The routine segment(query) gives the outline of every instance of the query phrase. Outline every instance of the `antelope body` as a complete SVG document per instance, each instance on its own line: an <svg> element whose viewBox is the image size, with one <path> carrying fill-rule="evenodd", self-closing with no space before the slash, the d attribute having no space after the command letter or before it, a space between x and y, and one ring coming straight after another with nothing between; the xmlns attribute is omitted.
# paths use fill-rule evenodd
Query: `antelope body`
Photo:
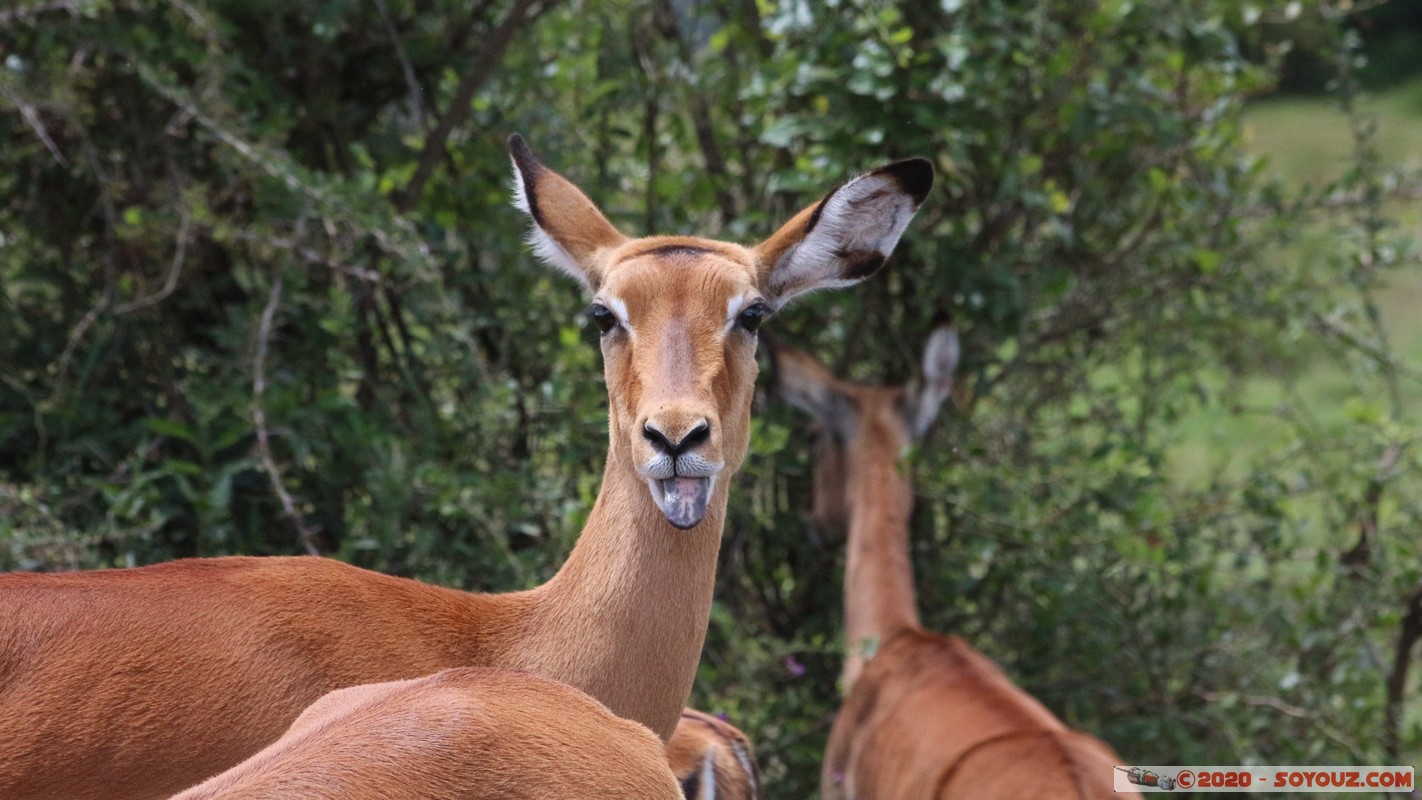
<svg viewBox="0 0 1422 800"><path fill-rule="evenodd" d="M759 768L749 741L743 732L726 721L700 711L688 708L684 710L676 731L665 747L672 771L679 781L686 800L756 800L760 797L759 784Z"/></svg>
<svg viewBox="0 0 1422 800"><path fill-rule="evenodd" d="M667 763L661 740L643 725L616 717L586 694L558 682L521 672L481 668L455 668L420 678L351 687L326 694L304 711L281 738L227 771L175 796L172 800L550 800L554 798L609 798L681 800L681 791Z"/></svg>
<svg viewBox="0 0 1422 800"><path fill-rule="evenodd" d="M923 159L898 162L853 179L803 211L756 248L692 237L628 238L616 230L578 188L537 160L520 137L510 138L518 206L531 217L535 253L582 282L594 299L588 313L600 329L609 407L610 446L599 495L573 552L556 575L540 587L507 594L471 594L383 575L322 558L217 558L83 574L0 574L0 797L33 800L138 800L160 798L233 766L278 737L307 706L334 689L421 676L449 667L480 666L526 670L582 689L620 716L643 723L665 740L673 731L690 690L708 621L730 477L745 457L756 364L756 329L763 318L799 293L858 282L881 267L932 183L932 167Z"/></svg>
<svg viewBox="0 0 1422 800"><path fill-rule="evenodd" d="M827 431L814 464L816 493L814 513L820 525L848 522L845 592L846 659L842 677L847 696L832 727L822 773L821 793L825 800L868 798L875 800L1016 800L1020 798L1114 798L1113 768L1120 760L1102 741L1068 728L1040 703L1012 683L1000 668L961 638L923 630L916 606L908 544L908 524L913 502L911 485L901 470L900 455L927 430L951 387L959 352L956 331L945 327L934 332L925 350L922 378L906 386L870 387L837 380L810 356L786 347L774 348L778 390L785 399L815 416Z"/></svg>

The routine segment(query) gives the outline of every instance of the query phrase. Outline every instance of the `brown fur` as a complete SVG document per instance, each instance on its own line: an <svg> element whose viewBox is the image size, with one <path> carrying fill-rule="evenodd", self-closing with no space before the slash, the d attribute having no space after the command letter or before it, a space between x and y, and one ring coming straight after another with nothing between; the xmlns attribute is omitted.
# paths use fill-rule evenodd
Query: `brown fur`
<svg viewBox="0 0 1422 800"><path fill-rule="evenodd" d="M759 800L759 767L748 739L739 729L725 721L689 707L684 712L673 736L665 747L672 771L681 785L687 800Z"/></svg>
<svg viewBox="0 0 1422 800"><path fill-rule="evenodd" d="M908 546L908 522L913 500L911 487L898 459L913 439L912 421L931 417L950 387L942 385L956 364L956 337L951 352L942 347L925 359L925 372L941 379L932 398L927 387L868 387L839 381L807 354L780 346L774 350L779 391L791 402L817 415L826 430L833 456L816 458L815 489L840 494L843 503L815 501L818 524L847 523L845 700L832 728L822 774L822 796L827 800L870 797L875 800L1065 798L1117 798L1113 790L1113 766L1122 762L1107 745L1088 735L1070 730L1039 702L1013 684L997 665L959 638L925 631L919 625Z"/></svg>
<svg viewBox="0 0 1422 800"><path fill-rule="evenodd" d="M175 796L173 800L543 800L587 797L680 800L682 794L667 763L660 740L643 725L616 717L588 695L563 684L526 673L486 668L455 668L421 678L358 686L327 693L304 711L280 739L225 772Z"/></svg>
<svg viewBox="0 0 1422 800"><path fill-rule="evenodd" d="M784 256L807 231L802 213L758 249L686 236L630 239L617 232L577 187L535 160L521 140L511 142L523 200L535 216L538 250L609 301L624 304L636 333L609 333L602 344L610 405L610 445L600 493L577 544L559 572L548 583L527 591L496 595L469 594L382 575L321 558L219 558L69 575L0 574L0 797L33 800L140 800L163 797L237 763L280 735L304 708L335 688L422 676L455 665L522 669L567 683L667 739L688 696L706 632L729 485L748 447L750 402L757 370L755 336L726 323L729 301L760 298L776 306L794 293L847 283L835 264ZM702 519L685 531L669 525L638 469L654 454L642 430L651 421L670 437L682 436L699 421L711 430L694 454L721 468ZM906 221L900 205L863 204L841 215L856 235L891 248ZM902 162L872 173L868 185L919 185L932 174L926 162Z"/></svg>

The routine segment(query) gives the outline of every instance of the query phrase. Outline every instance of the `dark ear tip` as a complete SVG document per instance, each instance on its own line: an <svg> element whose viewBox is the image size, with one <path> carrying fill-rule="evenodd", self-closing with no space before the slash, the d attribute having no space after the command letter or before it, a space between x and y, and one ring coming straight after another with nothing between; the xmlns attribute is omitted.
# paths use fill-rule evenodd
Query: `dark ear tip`
<svg viewBox="0 0 1422 800"><path fill-rule="evenodd" d="M527 178L531 178L541 165L531 149L521 135L514 133L509 136L507 142L507 148L511 157Z"/></svg>
<svg viewBox="0 0 1422 800"><path fill-rule="evenodd" d="M892 163L879 169L876 173L892 176L904 191L914 198L915 202L920 203L926 198L933 185L935 173L932 163L926 158L911 158Z"/></svg>

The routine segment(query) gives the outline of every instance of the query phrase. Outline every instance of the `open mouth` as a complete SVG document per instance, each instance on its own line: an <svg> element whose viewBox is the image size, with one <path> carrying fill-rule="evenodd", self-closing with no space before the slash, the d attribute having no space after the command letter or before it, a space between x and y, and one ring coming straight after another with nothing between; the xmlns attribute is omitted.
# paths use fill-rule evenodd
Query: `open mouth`
<svg viewBox="0 0 1422 800"><path fill-rule="evenodd" d="M714 482L714 477L686 477L676 476L664 479L648 479L648 485L654 500L671 525L683 530L689 529L700 523L705 515Z"/></svg>

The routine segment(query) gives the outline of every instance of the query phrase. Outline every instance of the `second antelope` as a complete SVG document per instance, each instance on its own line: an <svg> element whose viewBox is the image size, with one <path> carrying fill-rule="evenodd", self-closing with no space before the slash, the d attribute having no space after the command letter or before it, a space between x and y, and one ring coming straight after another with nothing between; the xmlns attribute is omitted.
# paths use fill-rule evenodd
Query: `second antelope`
<svg viewBox="0 0 1422 800"><path fill-rule="evenodd" d="M810 356L784 346L773 347L777 389L786 400L818 418L828 438L815 458L815 513L820 524L848 524L844 593L846 658L842 674L846 696L832 728L822 772L822 796L827 800L859 797L877 800L1003 800L1033 797L1118 799L1113 790L1113 766L1122 762L1106 745L1089 735L1069 729L1039 702L1013 684L998 666L960 638L923 630L916 607L908 540L913 491L899 464L902 453L926 432L951 389L960 349L955 329L943 326L934 332L925 348L921 378L906 386L872 387L839 381Z"/></svg>
<svg viewBox="0 0 1422 800"><path fill-rule="evenodd" d="M673 735L665 745L643 725L616 717L586 694L561 683L523 672L486 668L453 668L426 677L349 687L326 694L306 709L280 738L241 763L175 796L172 800L261 800L298 796L305 800L536 800L554 797L644 798L648 800L758 800L758 768L747 737L731 724L694 709L685 709Z"/></svg>
<svg viewBox="0 0 1422 800"><path fill-rule="evenodd" d="M681 785L685 800L759 800L759 768L749 741L744 733L726 721L700 711L688 708L684 710L677 728L666 749L671 768Z"/></svg>
<svg viewBox="0 0 1422 800"><path fill-rule="evenodd" d="M615 716L586 694L561 683L522 672L482 668L455 668L420 678L351 687L328 693L306 709L281 738L236 766L180 794L171 800L478 800L543 800L547 798L645 798L649 800L684 800L658 738L644 726Z"/></svg>
<svg viewBox="0 0 1422 800"><path fill-rule="evenodd" d="M491 666L525 670L569 684L667 739L687 701L706 632L729 487L748 449L758 327L765 317L801 292L856 284L881 268L932 184L932 166L922 159L897 162L855 178L808 207L755 248L695 237L629 238L618 231L577 187L538 161L520 137L510 139L518 206L531 217L534 249L540 257L580 281L591 295L590 319L599 328L609 402L610 444L600 491L577 544L557 574L541 587L507 594L472 594L387 576L323 558L217 558L86 573L0 575L0 797L33 800L140 800L165 796L236 764L278 737L309 704L333 689L427 675L450 666Z"/></svg>

